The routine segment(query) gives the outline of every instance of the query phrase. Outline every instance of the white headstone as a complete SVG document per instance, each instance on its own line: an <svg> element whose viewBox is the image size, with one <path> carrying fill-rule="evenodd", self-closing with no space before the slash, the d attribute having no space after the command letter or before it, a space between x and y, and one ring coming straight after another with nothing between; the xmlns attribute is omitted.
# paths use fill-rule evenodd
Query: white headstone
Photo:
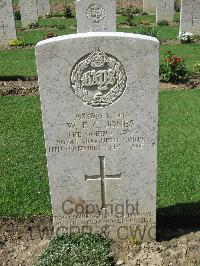
<svg viewBox="0 0 200 266"><path fill-rule="evenodd" d="M104 233L111 238L121 240L135 236L135 230L138 238L150 239L155 239L156 200L157 134L159 70L159 43L157 39L146 36L122 33L105 33L88 33L71 35L55 38L40 42L36 47L36 53L42 109L51 196L52 202L55 233L89 232L96 233Z"/></svg>
<svg viewBox="0 0 200 266"><path fill-rule="evenodd" d="M17 39L16 32L14 17L12 2L12 0L4 0L0 1L0 46L4 46L7 45L10 40L12 40Z"/></svg>
<svg viewBox="0 0 200 266"><path fill-rule="evenodd" d="M36 4L36 0L20 0L20 9L21 17L22 27L26 27L32 23L36 23L38 21L37 8Z"/></svg>
<svg viewBox="0 0 200 266"><path fill-rule="evenodd" d="M91 0L78 0L74 3L76 3L77 23L77 29L78 33L91 32L96 32L94 31L103 32L115 32L116 30L116 5L115 0L101 0L97 1Z"/></svg>
<svg viewBox="0 0 200 266"><path fill-rule="evenodd" d="M50 5L49 0L36 0L37 9L38 17L40 17L45 18L47 14L50 14Z"/></svg>
<svg viewBox="0 0 200 266"><path fill-rule="evenodd" d="M159 0L157 5L156 12L156 23L161 22L159 21L164 21L164 20L169 22L173 22L174 14L174 0Z"/></svg>
<svg viewBox="0 0 200 266"><path fill-rule="evenodd" d="M181 5L180 25L180 34L186 32L190 32L194 34L200 34L200 0L182 0Z"/></svg>
<svg viewBox="0 0 200 266"><path fill-rule="evenodd" d="M143 0L143 12L152 13L156 13L156 8L158 0Z"/></svg>

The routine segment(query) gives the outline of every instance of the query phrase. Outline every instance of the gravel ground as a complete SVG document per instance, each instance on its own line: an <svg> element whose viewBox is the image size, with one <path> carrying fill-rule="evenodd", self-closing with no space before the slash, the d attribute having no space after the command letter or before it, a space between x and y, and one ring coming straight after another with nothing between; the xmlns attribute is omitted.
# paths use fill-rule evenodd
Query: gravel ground
<svg viewBox="0 0 200 266"><path fill-rule="evenodd" d="M49 242L52 234L51 219L46 217L38 217L40 218L26 219L1 219L0 222L0 265L5 266L31 266L37 257L42 251Z"/></svg>
<svg viewBox="0 0 200 266"><path fill-rule="evenodd" d="M139 245L136 245L130 242L123 242L113 243L112 250L112 254L117 258L117 265L134 266L147 266L145 265L154 266L187 266L200 265L199 261L200 257L199 253L200 249L200 229L196 224L194 228L180 229L175 229L163 228L160 232L158 242L147 243L143 243ZM5 266L5 265L12 266L32 266L36 258L44 249L49 242L53 231L51 218L47 217L37 217L30 219L0 219L0 265Z"/></svg>
<svg viewBox="0 0 200 266"><path fill-rule="evenodd" d="M0 96L28 96L39 95L39 90L37 80L27 81L17 80L19 81L0 81ZM160 84L160 90L174 90L187 89L191 89L200 88L200 77L198 77L190 80L188 83L184 84L161 83Z"/></svg>
<svg viewBox="0 0 200 266"><path fill-rule="evenodd" d="M39 91L37 81L23 81L20 80L16 81L0 81L0 96L28 96L39 95Z"/></svg>
<svg viewBox="0 0 200 266"><path fill-rule="evenodd" d="M164 241L151 243L143 243L140 245L134 245L130 242L126 242L118 244L114 244L113 247L114 256L118 258L118 261L121 261L121 265L130 266L139 266L137 265L146 266L146 265L153 266L189 266L200 265L200 231L195 232L187 233L180 237L174 238L168 241Z"/></svg>

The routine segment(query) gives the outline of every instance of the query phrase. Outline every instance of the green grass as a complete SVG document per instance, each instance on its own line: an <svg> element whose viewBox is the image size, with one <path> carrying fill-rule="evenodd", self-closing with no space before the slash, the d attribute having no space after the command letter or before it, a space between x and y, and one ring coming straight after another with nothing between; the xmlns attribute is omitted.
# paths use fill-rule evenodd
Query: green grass
<svg viewBox="0 0 200 266"><path fill-rule="evenodd" d="M2 59L0 62L0 78L3 79L10 76L21 77L32 77L37 75L36 68L34 49L19 49L17 50L0 50L0 58ZM160 50L161 58L161 63L165 53L170 50L174 52L178 56L180 56L186 59L185 63L188 70L192 71L195 63L200 61L200 55L199 51L200 49L200 45L198 44L185 45L179 44L173 45L161 45L161 52ZM42 33L35 31L33 35L30 31L30 39L25 40L28 42L31 38L32 42L36 42L36 38L40 37L42 40ZM23 31L22 34L23 36Z"/></svg>
<svg viewBox="0 0 200 266"><path fill-rule="evenodd" d="M52 31L60 35L75 33L76 31L76 19L74 18L70 19L60 18L51 18L47 19L40 19L39 22L39 28L34 30L22 31L20 31L21 26L21 22L20 21L16 21L16 26L18 30L17 35L18 33L18 38L25 40L26 45L27 44L35 44L39 41L43 39L47 32ZM168 26L161 26L153 25L159 33L159 36L158 36L161 41L168 40L176 40L179 33L179 29L178 25ZM118 31L130 32L135 33L139 33L139 28L140 30L141 25L129 28L121 27L119 29L119 24L124 23L126 20L124 16L119 16L117 17L118 27ZM143 20L147 20L151 23L155 20L155 16L138 16L134 19L137 23Z"/></svg>
<svg viewBox="0 0 200 266"><path fill-rule="evenodd" d="M158 37L160 41L172 40L176 40L179 34L179 26L157 26L155 27L159 33L159 36Z"/></svg>
<svg viewBox="0 0 200 266"><path fill-rule="evenodd" d="M0 62L0 78L2 79L13 76L14 77L24 77L24 78L36 76L36 66L34 53L34 49L26 49L20 50L16 49L14 50L0 50L0 56L2 60ZM49 32L55 33L57 35L63 35L72 34L76 32L76 18L69 19L61 18L50 18L48 19L39 19L39 28L34 30L29 30L23 31L19 30L21 26L21 22L17 20L16 24L18 29L17 34L19 39L23 41L25 45L35 45L46 37ZM168 44L162 44L161 47L161 62L163 59L163 57L167 50L171 50L179 56L186 58L186 66L189 71L193 70L193 66L196 62L200 61L200 55L199 50L200 46L198 44L188 45L182 45L178 44L174 45ZM155 15L151 15L143 16L135 16L135 20L138 24L139 21L146 20L150 22L155 28L159 33L159 39L162 41L173 40L177 39L179 29L178 25L168 26L162 26L160 27L155 25ZM137 33L141 32L140 31L141 26L138 26L127 29L125 28L118 28L118 31ZM117 18L118 24L125 22L125 17L120 15ZM179 13L175 13L175 20L178 20Z"/></svg>
<svg viewBox="0 0 200 266"><path fill-rule="evenodd" d="M163 92L160 94L159 109L159 150L158 193L158 207L162 207L171 206L180 203L185 203L200 202L200 197L199 189L200 185L200 163L199 159L200 155L200 129L199 125L200 123L200 90L195 90L193 91L185 91Z"/></svg>
<svg viewBox="0 0 200 266"><path fill-rule="evenodd" d="M2 60L0 62L0 78L2 79L13 76L14 77L24 77L24 78L36 76L36 66L34 53L34 49L27 49L19 50L0 50L0 56ZM16 24L18 29L17 34L19 39L23 41L25 45L35 45L46 37L49 32L55 33L57 35L63 35L72 34L76 32L76 18L69 19L61 18L50 18L48 19L39 19L39 28L34 30L29 30L23 31L19 30L21 26L21 22L16 20ZM190 71L193 70L193 65L198 61L200 61L199 46L198 44L190 45L177 45L165 44L161 46L161 62L163 59L164 53L169 50L171 50L179 56L186 58L186 66ZM155 25L155 15L150 15L144 16L135 16L135 20L137 23L143 20L149 21L155 28L159 33L159 39L162 41L173 40L177 39L179 29L178 25L160 27ZM140 26L136 26L128 29L124 28L118 28L118 31L138 33L140 32ZM125 17L120 14L117 18L118 25L121 23L125 22ZM174 19L178 22L179 13L175 13Z"/></svg>
<svg viewBox="0 0 200 266"><path fill-rule="evenodd" d="M65 237L59 237L52 240L47 248L44 252L38 259L35 265L38 266L64 266L62 265L71 266L92 266L96 265L101 266L110 266L115 265L114 260L109 254L110 253L111 241L105 239L98 235L94 235L84 234L82 235L73 235Z"/></svg>
<svg viewBox="0 0 200 266"><path fill-rule="evenodd" d="M174 22L179 22L180 20L180 12L176 12L174 15Z"/></svg>
<svg viewBox="0 0 200 266"><path fill-rule="evenodd" d="M19 21L16 22L16 26L18 30L17 35L18 39L23 40L24 44L27 45L35 45L40 41L44 40L48 33L52 32L59 36L61 35L65 35L69 34L76 33L76 29L72 27L76 27L76 20L74 19L66 19L62 18L56 19L58 18L54 19L40 19L39 22L39 28L33 30L31 29L24 31L20 31L21 26L21 22Z"/></svg>
<svg viewBox="0 0 200 266"><path fill-rule="evenodd" d="M142 16L144 15L138 15L140 16L135 16L133 20L133 22L138 23L140 23L142 21L148 21L150 23L155 23L155 15L148 15ZM122 24L126 22L127 20L126 21L126 16L118 15L117 18L117 24Z"/></svg>
<svg viewBox="0 0 200 266"><path fill-rule="evenodd" d="M137 24L139 24L137 26L129 28L130 29L124 28L119 28L118 26L118 31L131 32L135 33L139 33L140 27L143 26L139 23L142 21L147 21L152 24L150 26L155 28L159 33L159 34L158 38L162 41L171 40L176 40L179 34L179 25L177 25L177 23L172 24L174 25L166 26L157 26L155 22L156 20L156 16L154 15L147 15L145 16L141 15L139 16L135 16L134 20L133 21ZM119 24L122 24L126 22L126 18L123 16L118 16L117 21L119 27ZM175 13L174 17L174 21L176 22L179 21L180 14L179 13Z"/></svg>
<svg viewBox="0 0 200 266"><path fill-rule="evenodd" d="M34 49L19 49L17 50L0 50L0 59L1 57L0 64L0 78L4 77L11 77L15 76L24 77L29 77L36 76L36 65L35 60Z"/></svg>
<svg viewBox="0 0 200 266"><path fill-rule="evenodd" d="M177 26L154 26L154 27L158 33L157 39L158 37L160 41L172 40L176 40L179 32L179 27ZM141 25L131 28L118 28L118 31L120 31L132 33L140 33L140 28L143 26Z"/></svg>
<svg viewBox="0 0 200 266"><path fill-rule="evenodd" d="M44 146L40 107L39 101L39 97L0 97L0 118L1 122L0 135L1 176L0 189L1 190L0 207L0 216L29 216L42 214L46 215L51 213ZM200 188L200 149L197 148L200 146L200 90L188 91L161 92L159 100L159 147L158 192L158 208L173 206L180 203L192 203L200 201L199 186Z"/></svg>
<svg viewBox="0 0 200 266"><path fill-rule="evenodd" d="M53 21L52 19L49 24L45 22L48 20L42 20L46 23L41 22L40 25L43 27L34 30L20 31L17 32L18 39L23 40L26 45L31 44L29 45L34 45L38 42L44 39L44 36L46 36L48 32L53 32L57 34L58 35L66 35L74 33L76 33L76 28L72 28L76 25L70 25L73 26L73 27L69 27L71 26L64 23L57 24L59 23L56 22L60 20ZM155 26L155 28L158 32L159 33L158 38L162 41L170 40L174 40L177 39L179 29L178 26L163 26L161 27ZM140 29L141 25L136 27L130 28L118 28L119 32L140 33ZM62 30L62 27L66 27L64 28Z"/></svg>
<svg viewBox="0 0 200 266"><path fill-rule="evenodd" d="M62 35L67 34L76 33L76 24L77 26L76 18L50 18L46 19L39 19L38 23L40 27L34 30L21 31L21 21L18 20L16 21L17 33L19 39L23 40L26 45L29 44L34 45L38 42L44 39L48 32L53 32L58 35ZM158 27L155 23L155 15L149 15L145 16L141 15L139 16L135 16L134 21L139 24L142 21L147 21L153 25L159 33L159 39L163 41L166 40L172 40L177 38L179 31L178 25ZM126 22L126 17L118 14L117 19L118 31L130 32L135 33L139 33L140 25L126 29L128 28L119 27L119 25ZM174 16L177 17L177 12Z"/></svg>
<svg viewBox="0 0 200 266"><path fill-rule="evenodd" d="M50 18L46 19L40 19L38 20L39 26L39 28L45 27L50 28L56 28L56 26L59 30L59 27L69 27L71 26L76 27L77 23L75 18ZM18 20L16 22L16 27L17 29L21 29L21 22L22 21Z"/></svg>
<svg viewBox="0 0 200 266"><path fill-rule="evenodd" d="M40 19L39 22L39 26L42 27L52 27L67 26L71 26L76 27L77 25L77 23L75 18L58 18L60 19L54 18L50 18L48 19Z"/></svg>
<svg viewBox="0 0 200 266"><path fill-rule="evenodd" d="M27 216L43 214L50 214L50 200L48 184L46 164L41 117L40 106L38 97L0 97L0 148L0 156L1 160L0 169L1 176L0 187L0 216Z"/></svg>
<svg viewBox="0 0 200 266"><path fill-rule="evenodd" d="M51 32L55 33L58 36L70 34L76 33L76 30L72 29L65 29L61 30L55 29L41 29L43 30L26 31L22 31L17 33L18 37L18 39L23 40L24 44L27 45L35 45L40 41L44 40L48 33Z"/></svg>

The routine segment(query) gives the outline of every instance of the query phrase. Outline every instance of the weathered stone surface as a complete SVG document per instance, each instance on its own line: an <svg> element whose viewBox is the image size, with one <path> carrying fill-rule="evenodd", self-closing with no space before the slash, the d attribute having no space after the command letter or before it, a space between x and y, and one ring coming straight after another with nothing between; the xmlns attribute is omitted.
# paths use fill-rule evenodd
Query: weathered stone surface
<svg viewBox="0 0 200 266"><path fill-rule="evenodd" d="M0 3L0 46L6 46L10 40L16 39L16 33L14 17L12 2L12 0L1 0Z"/></svg>
<svg viewBox="0 0 200 266"><path fill-rule="evenodd" d="M163 21L165 20L169 22L173 22L174 12L174 0L159 0L157 4L156 13L156 21L157 23L161 21Z"/></svg>
<svg viewBox="0 0 200 266"><path fill-rule="evenodd" d="M22 27L26 27L32 23L36 23L38 21L37 8L36 4L36 0L20 0L20 9L21 17Z"/></svg>
<svg viewBox="0 0 200 266"><path fill-rule="evenodd" d="M196 34L200 34L200 0L182 0L181 5L180 24L180 34L186 32L190 32Z"/></svg>
<svg viewBox="0 0 200 266"><path fill-rule="evenodd" d="M37 10L38 17L42 17L45 18L47 14L50 14L50 5L49 0L36 0Z"/></svg>
<svg viewBox="0 0 200 266"><path fill-rule="evenodd" d="M78 0L74 3L76 3L77 21L77 29L79 33L90 32L115 32L116 30L116 5L115 0L101 0L97 1L89 0Z"/></svg>
<svg viewBox="0 0 200 266"><path fill-rule="evenodd" d="M143 12L152 13L156 13L156 8L158 0L143 0Z"/></svg>
<svg viewBox="0 0 200 266"><path fill-rule="evenodd" d="M90 232L104 233L111 238L121 240L136 236L141 239L155 239L156 203L157 135L159 70L159 43L155 38L139 35L120 33L101 33L97 32L64 36L40 42L36 47L36 53L45 137L45 141L48 164L48 170L52 202L55 233Z"/></svg>

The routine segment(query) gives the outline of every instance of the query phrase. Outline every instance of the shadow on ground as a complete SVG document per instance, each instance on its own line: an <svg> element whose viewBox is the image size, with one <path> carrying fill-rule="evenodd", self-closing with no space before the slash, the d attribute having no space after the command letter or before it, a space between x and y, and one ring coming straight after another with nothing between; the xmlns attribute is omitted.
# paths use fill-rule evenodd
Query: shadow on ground
<svg viewBox="0 0 200 266"><path fill-rule="evenodd" d="M159 208L157 211L157 241L161 241L170 240L170 239L179 237L188 233L200 231L200 202L195 202L197 203L184 203L171 206L164 208Z"/></svg>

